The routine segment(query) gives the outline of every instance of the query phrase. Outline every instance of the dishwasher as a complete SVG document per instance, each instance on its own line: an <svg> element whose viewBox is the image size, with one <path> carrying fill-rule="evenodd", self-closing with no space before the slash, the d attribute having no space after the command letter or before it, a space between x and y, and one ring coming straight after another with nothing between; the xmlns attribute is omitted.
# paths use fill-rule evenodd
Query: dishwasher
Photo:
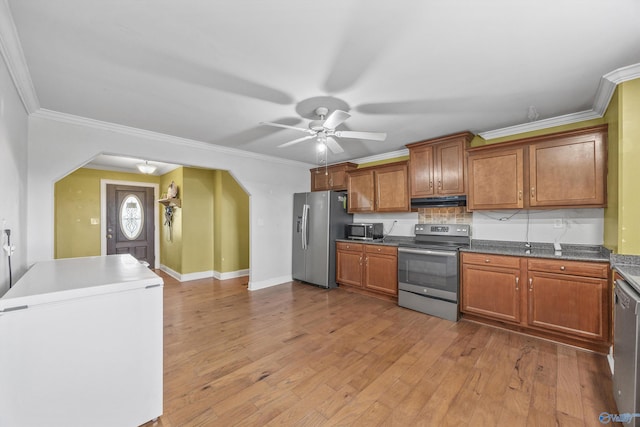
<svg viewBox="0 0 640 427"><path fill-rule="evenodd" d="M613 391L619 414L633 414L629 424L633 426L640 426L640 419L635 415L640 412L639 373L639 345L640 317L638 311L640 307L640 293L623 280L617 279L615 283L614 336L614 345L613 354L614 362Z"/></svg>

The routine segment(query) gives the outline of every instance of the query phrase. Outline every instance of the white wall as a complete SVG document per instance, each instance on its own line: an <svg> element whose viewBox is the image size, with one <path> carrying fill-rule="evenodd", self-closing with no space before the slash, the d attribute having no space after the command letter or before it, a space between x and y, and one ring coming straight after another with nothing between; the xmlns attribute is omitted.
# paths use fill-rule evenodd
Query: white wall
<svg viewBox="0 0 640 427"><path fill-rule="evenodd" d="M55 182L99 154L112 154L214 169L229 170L250 196L250 274L249 289L255 289L270 286L291 280L291 246L293 193L307 191L310 185L309 165L256 156L231 150L218 149L207 144L133 130L123 131L122 127L54 115L50 117L45 113L36 113L29 118L29 171L28 200L30 208L28 212L28 264L53 258L53 226L54 204L53 191Z"/></svg>
<svg viewBox="0 0 640 427"><path fill-rule="evenodd" d="M414 236L414 227L418 222L418 213L386 213L364 214L354 214L354 222L373 223L383 223L384 233L396 236ZM395 225L393 221L397 221Z"/></svg>
<svg viewBox="0 0 640 427"><path fill-rule="evenodd" d="M599 245L603 244L604 210L600 208L596 209L564 209L520 211L477 211L473 213L472 233L474 239L529 242L560 243ZM561 222L562 228L555 227L557 222Z"/></svg>
<svg viewBox="0 0 640 427"><path fill-rule="evenodd" d="M477 211L473 212L472 234L473 239L486 240L519 241L553 243L557 241L563 243L598 245L603 244L604 210L600 209L562 209L519 211L512 210L496 211ZM384 214L354 214L354 222L382 222L386 234L394 221L398 221L390 234L398 236L413 236L413 226L418 223L418 213L386 213ZM560 229L555 226L559 219L563 225Z"/></svg>
<svg viewBox="0 0 640 427"><path fill-rule="evenodd" d="M27 240L26 208L27 204L26 192L27 188L27 139L28 135L27 114L17 92L4 60L0 58L0 186L2 197L0 204L0 231L6 228L11 229L11 241L16 247L16 251L12 257L13 283L26 271L27 248L26 244ZM9 285L9 275L7 257L5 251L0 251L0 296L7 292ZM3 231L0 240L0 247L6 243L6 236Z"/></svg>

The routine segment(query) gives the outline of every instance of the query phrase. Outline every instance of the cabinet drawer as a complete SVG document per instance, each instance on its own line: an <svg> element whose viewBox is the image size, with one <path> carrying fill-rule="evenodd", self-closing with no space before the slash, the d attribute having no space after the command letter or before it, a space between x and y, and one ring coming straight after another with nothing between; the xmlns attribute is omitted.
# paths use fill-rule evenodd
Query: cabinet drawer
<svg viewBox="0 0 640 427"><path fill-rule="evenodd" d="M360 252L364 249L363 248L364 245L360 243L340 242L336 242L336 248L337 250L348 251L353 251Z"/></svg>
<svg viewBox="0 0 640 427"><path fill-rule="evenodd" d="M394 256L397 255L397 248L393 246L378 245L366 244L365 247L365 252L368 253L374 253L381 254L390 255Z"/></svg>
<svg viewBox="0 0 640 427"><path fill-rule="evenodd" d="M550 272L571 275L591 277L604 278L608 278L609 263L569 261L542 259L528 259L528 270L533 271Z"/></svg>
<svg viewBox="0 0 640 427"><path fill-rule="evenodd" d="M520 269L520 259L516 257L497 255L478 253L462 253L462 262L468 264L486 265L498 267L513 268Z"/></svg>

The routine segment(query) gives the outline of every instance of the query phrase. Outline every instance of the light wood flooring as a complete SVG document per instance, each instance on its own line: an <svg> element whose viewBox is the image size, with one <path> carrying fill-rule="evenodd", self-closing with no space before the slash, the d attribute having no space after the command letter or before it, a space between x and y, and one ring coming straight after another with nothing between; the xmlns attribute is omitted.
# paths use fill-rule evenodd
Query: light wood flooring
<svg viewBox="0 0 640 427"><path fill-rule="evenodd" d="M247 278L219 281L211 279L180 283L163 274L164 281L164 414L154 423L147 423L144 427L231 426L422 426L602 426L598 417L601 412L616 413L607 361L604 356L466 321L454 323L399 307L393 303L339 289L327 290L295 282L253 292L246 291Z"/></svg>

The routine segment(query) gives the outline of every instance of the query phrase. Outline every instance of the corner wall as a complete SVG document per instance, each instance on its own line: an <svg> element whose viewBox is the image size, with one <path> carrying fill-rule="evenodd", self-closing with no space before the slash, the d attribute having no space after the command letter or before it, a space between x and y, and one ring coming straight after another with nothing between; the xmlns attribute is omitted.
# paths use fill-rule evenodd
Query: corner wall
<svg viewBox="0 0 640 427"><path fill-rule="evenodd" d="M3 230L11 229L11 243L17 248L11 259L13 284L17 281L27 269L27 255L28 229L26 219L27 215L28 145L28 116L9 73L4 59L0 59L0 183L2 183L2 203L0 203L0 247L7 243L7 238ZM0 297L9 289L9 277L8 258L5 251L0 250Z"/></svg>

